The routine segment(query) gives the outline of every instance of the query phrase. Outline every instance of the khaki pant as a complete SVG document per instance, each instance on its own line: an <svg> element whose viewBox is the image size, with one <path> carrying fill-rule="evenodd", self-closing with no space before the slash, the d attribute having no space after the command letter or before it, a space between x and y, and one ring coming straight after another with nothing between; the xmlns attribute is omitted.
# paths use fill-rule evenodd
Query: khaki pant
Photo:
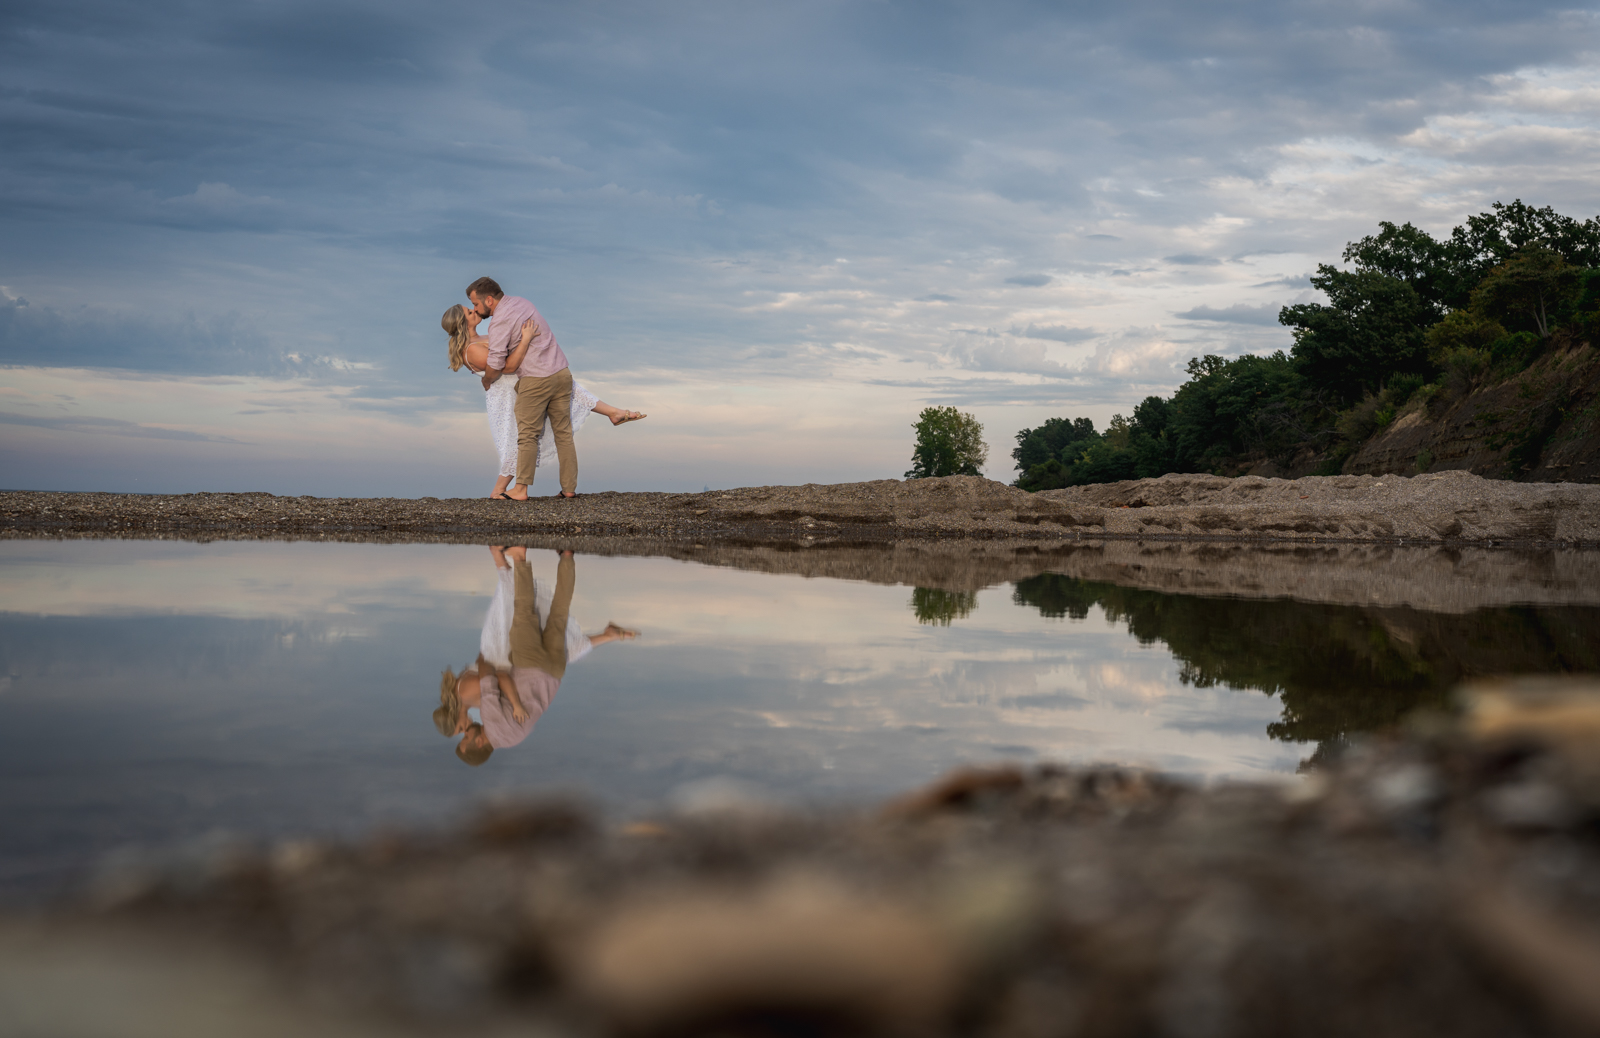
<svg viewBox="0 0 1600 1038"><path fill-rule="evenodd" d="M515 605L510 633L511 660L514 668L535 668L558 680L562 679L567 664L566 649L566 632L575 582L574 556L563 554L558 565L557 583L549 613L541 630L537 613L534 580L530 566L525 562L514 564Z"/></svg>
<svg viewBox="0 0 1600 1038"><path fill-rule="evenodd" d="M515 410L518 428L517 482L531 488L534 481L540 445L547 415L552 429L558 456L560 485L564 492L576 493L578 467L571 422L572 377L569 369L562 370L545 377L521 376L517 382Z"/></svg>

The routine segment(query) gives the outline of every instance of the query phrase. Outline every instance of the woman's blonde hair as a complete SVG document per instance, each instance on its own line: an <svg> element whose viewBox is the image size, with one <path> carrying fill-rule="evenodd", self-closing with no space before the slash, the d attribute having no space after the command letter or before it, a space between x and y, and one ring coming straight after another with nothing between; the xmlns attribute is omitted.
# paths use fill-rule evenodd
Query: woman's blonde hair
<svg viewBox="0 0 1600 1038"><path fill-rule="evenodd" d="M452 371L460 370L465 361L465 350L471 339L471 322L467 319L465 307L457 303L447 310L441 318L441 326L450 336L448 349L449 365Z"/></svg>
<svg viewBox="0 0 1600 1038"><path fill-rule="evenodd" d="M458 678L448 667L442 674L440 690L440 705L432 714L436 729L443 735L449 737L455 735L460 712L460 698L457 690Z"/></svg>

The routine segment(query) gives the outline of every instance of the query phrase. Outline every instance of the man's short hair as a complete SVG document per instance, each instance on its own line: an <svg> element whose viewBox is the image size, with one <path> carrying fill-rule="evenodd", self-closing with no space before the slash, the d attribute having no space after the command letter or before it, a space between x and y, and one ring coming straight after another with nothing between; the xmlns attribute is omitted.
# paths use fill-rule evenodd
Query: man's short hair
<svg viewBox="0 0 1600 1038"><path fill-rule="evenodd" d="M482 724L473 723L467 730L464 737L456 746L455 752L459 759L470 766L477 767L484 763L493 754L493 747L483 735Z"/></svg>
<svg viewBox="0 0 1600 1038"><path fill-rule="evenodd" d="M503 298L504 293L496 281L488 277L480 277L469 285L466 290L469 296L476 295L480 297L492 297L496 299Z"/></svg>

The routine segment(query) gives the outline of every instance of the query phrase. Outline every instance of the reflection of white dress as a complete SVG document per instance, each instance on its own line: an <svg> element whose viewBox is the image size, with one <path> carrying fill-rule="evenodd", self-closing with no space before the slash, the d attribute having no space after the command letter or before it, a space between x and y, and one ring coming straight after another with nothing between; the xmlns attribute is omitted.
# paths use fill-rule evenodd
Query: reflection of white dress
<svg viewBox="0 0 1600 1038"><path fill-rule="evenodd" d="M490 427L499 457L499 476L515 476L518 451L518 429L515 413L517 376L507 374L495 382L486 393L486 405ZM575 434L598 402L598 398L574 379L571 408L572 429ZM544 433L541 438L537 465L544 465L556 460L556 450L551 423L547 416Z"/></svg>
<svg viewBox="0 0 1600 1038"><path fill-rule="evenodd" d="M498 670L509 671L511 667L509 636L514 610L514 571L509 568L499 570L496 590L486 615L480 641L480 651L486 660ZM589 638L583 634L577 620L569 616L565 637L568 665L589 654L593 647ZM541 619L548 616L553 600L554 589L545 582L535 578L535 606Z"/></svg>

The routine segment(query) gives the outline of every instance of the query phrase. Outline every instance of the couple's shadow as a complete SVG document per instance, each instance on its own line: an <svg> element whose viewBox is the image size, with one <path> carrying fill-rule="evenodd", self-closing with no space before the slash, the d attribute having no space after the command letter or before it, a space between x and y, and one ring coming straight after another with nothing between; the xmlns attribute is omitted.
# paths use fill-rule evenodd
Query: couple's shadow
<svg viewBox="0 0 1600 1038"><path fill-rule="evenodd" d="M462 736L456 747L456 755L471 767L481 765L496 750L514 746L526 739L555 696L569 665L583 658L599 644L638 637L638 632L610 624L599 635L585 635L570 614L575 584L575 560L572 551L560 551L554 588L535 578L524 548L490 548L497 571L497 587L485 619L478 658L458 676L448 669L442 673L439 707L432 713L435 726L446 737Z"/></svg>

